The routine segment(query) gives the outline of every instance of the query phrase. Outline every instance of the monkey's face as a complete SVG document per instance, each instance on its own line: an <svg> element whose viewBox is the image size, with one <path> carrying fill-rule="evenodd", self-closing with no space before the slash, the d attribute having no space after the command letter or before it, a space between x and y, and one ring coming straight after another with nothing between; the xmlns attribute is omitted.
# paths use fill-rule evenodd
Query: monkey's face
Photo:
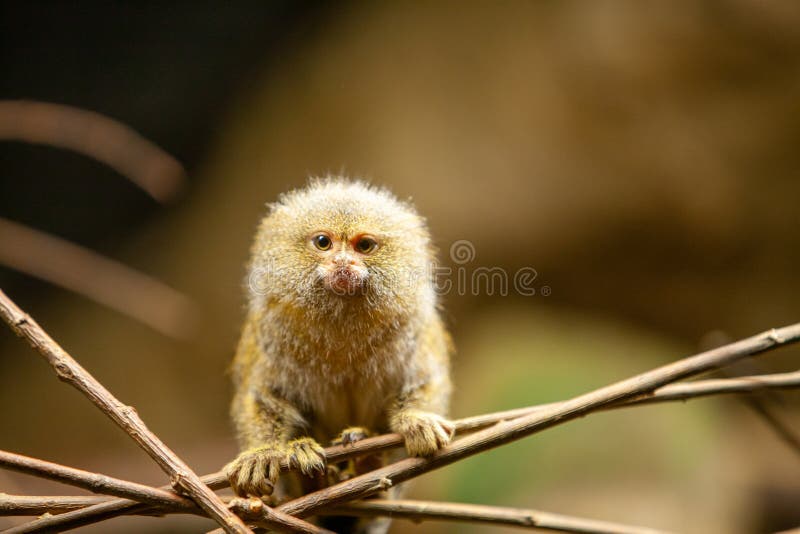
<svg viewBox="0 0 800 534"><path fill-rule="evenodd" d="M369 188L359 183L343 182L322 182L283 196L263 221L253 249L254 254L250 282L254 297L268 295L271 302L285 302L317 309L329 309L359 303L367 305L373 314L391 315L392 311L413 306L430 288L432 254L428 233L423 219L407 204L401 202L383 190Z"/></svg>
<svg viewBox="0 0 800 534"><path fill-rule="evenodd" d="M308 245L318 257L316 273L326 289L340 296L355 296L364 293L365 287L370 274L365 261L381 247L377 237L367 233L357 233L353 237L324 230L314 232L308 240Z"/></svg>

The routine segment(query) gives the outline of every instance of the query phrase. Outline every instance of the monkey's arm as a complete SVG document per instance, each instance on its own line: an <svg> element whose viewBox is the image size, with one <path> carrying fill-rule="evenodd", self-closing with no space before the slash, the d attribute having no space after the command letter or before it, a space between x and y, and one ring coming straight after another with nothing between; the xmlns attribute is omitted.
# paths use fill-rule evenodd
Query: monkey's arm
<svg viewBox="0 0 800 534"><path fill-rule="evenodd" d="M325 469L324 451L313 439L306 437L290 440L306 423L297 407L268 389L265 377L256 363L260 355L251 328L246 327L238 348L233 375L237 391L231 407L231 412L242 453L224 468L233 489L239 495L253 495L258 497L271 494L279 476L281 461L287 461L308 475Z"/></svg>
<svg viewBox="0 0 800 534"><path fill-rule="evenodd" d="M451 441L455 426L445 417L448 408L451 386L449 375L449 355L452 347L449 336L440 321L435 321L424 335L413 360L414 364L408 374L403 388L390 407L388 415L390 429L404 436L407 452L414 456L428 455L445 446Z"/></svg>

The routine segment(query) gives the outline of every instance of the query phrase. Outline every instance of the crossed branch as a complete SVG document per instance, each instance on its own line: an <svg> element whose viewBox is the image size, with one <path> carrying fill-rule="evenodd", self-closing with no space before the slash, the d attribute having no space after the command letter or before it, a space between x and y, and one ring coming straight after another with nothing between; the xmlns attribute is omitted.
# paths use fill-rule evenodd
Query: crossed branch
<svg viewBox="0 0 800 534"><path fill-rule="evenodd" d="M44 515L36 520L4 531L8 533L62 531L124 515L158 515L184 513L206 516L216 521L221 528L213 532L245 533L252 532L244 523L281 532L323 533L327 531L302 519L314 515L391 516L416 520L448 520L490 523L568 532L599 533L653 533L657 530L530 510L464 504L364 498L422 474L579 417L600 411L723 394L745 394L768 390L800 388L800 371L779 374L673 383L800 340L800 323L783 327L677 361L565 401L476 416L456 421L458 438L447 447L427 458L407 458L272 508L258 499L223 499L213 491L229 486L222 472L199 477L147 427L132 408L121 403L70 356L39 325L0 290L0 316L50 363L59 378L77 388L137 442L169 476L171 484L158 488L69 467L0 450L0 467L77 486L108 497L44 496L15 496L0 493L0 515ZM403 446L401 436L387 433L347 445L330 446L325 450L329 463Z"/></svg>

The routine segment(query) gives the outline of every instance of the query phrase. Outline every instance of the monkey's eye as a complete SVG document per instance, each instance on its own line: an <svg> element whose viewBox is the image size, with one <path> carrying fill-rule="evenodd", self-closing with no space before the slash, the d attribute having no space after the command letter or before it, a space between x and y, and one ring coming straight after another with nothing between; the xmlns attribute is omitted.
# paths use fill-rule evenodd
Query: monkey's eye
<svg viewBox="0 0 800 534"><path fill-rule="evenodd" d="M323 234L319 234L312 238L312 242L316 248L322 251L326 251L330 249L332 244L331 239L327 235Z"/></svg>
<svg viewBox="0 0 800 534"><path fill-rule="evenodd" d="M378 248L378 244L376 240L370 237L362 237L356 242L355 246L356 250L364 254L369 254L373 252Z"/></svg>

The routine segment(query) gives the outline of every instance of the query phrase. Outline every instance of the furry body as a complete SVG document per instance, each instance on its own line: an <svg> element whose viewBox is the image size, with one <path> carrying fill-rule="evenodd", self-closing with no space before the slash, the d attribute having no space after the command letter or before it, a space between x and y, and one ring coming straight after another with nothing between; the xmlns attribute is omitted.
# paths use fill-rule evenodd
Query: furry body
<svg viewBox="0 0 800 534"><path fill-rule="evenodd" d="M252 247L248 281L248 312L232 370L236 391L231 411L242 452L226 469L233 488L239 495L271 495L281 460L288 459L306 475L315 476L325 469L321 445L342 436L395 431L404 436L409 454L425 456L449 443L453 426L446 418L451 387L449 376L450 339L440 317L431 275L433 253L424 221L409 204L398 201L388 192L344 179L328 178L282 196L262 221Z"/></svg>

